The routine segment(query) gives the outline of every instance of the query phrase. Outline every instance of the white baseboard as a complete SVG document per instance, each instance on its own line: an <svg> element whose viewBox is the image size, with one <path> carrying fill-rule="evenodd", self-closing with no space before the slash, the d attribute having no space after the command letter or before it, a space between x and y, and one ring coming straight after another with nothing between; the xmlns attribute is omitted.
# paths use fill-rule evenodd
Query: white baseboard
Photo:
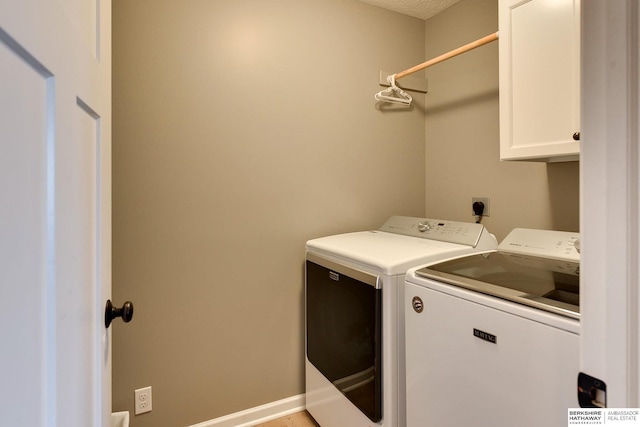
<svg viewBox="0 0 640 427"><path fill-rule="evenodd" d="M263 423L301 411L305 410L305 395L301 394L245 410L207 421L196 424L188 427L250 427L258 424Z"/></svg>

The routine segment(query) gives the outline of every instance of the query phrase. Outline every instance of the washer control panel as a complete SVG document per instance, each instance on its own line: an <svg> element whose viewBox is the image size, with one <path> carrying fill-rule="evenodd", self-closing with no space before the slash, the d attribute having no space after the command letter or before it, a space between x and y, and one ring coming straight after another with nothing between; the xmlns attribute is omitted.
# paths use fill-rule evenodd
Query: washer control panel
<svg viewBox="0 0 640 427"><path fill-rule="evenodd" d="M482 234L485 229L481 224L422 218L397 216L393 216L378 231L382 231L427 239L460 244L475 247L478 243Z"/></svg>
<svg viewBox="0 0 640 427"><path fill-rule="evenodd" d="M517 228L512 230L506 238L502 241L498 247L499 251L512 253L529 255L547 258L580 262L580 234L577 232L570 232Z"/></svg>

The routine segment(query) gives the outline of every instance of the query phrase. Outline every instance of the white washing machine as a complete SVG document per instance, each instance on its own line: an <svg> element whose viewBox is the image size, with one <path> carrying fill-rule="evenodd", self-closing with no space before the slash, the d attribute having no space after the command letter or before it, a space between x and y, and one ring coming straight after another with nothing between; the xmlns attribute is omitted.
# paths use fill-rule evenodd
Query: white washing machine
<svg viewBox="0 0 640 427"><path fill-rule="evenodd" d="M533 427L566 427L567 409L579 407L577 389L579 369L579 254L575 245L579 237L578 233L516 229L499 246L497 251L462 257L409 270L406 276L405 299L407 427L455 427L466 426L485 427L508 426Z"/></svg>
<svg viewBox="0 0 640 427"><path fill-rule="evenodd" d="M363 427L378 426L393 427L405 425L404 382L404 328L402 320L403 285L406 271L411 267L475 252L493 249L498 245L495 238L480 224L396 216L391 218L378 230L342 234L308 241L306 247L306 408L322 427Z"/></svg>

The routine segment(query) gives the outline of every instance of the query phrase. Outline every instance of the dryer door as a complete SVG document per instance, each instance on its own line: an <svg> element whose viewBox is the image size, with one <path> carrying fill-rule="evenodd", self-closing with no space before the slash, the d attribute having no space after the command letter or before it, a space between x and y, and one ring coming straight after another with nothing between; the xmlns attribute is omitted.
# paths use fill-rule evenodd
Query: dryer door
<svg viewBox="0 0 640 427"><path fill-rule="evenodd" d="M307 260L306 267L306 316L307 356L310 362L339 390L355 405L375 423L382 418L381 377L381 304L382 290L378 288L378 277L315 257L313 261Z"/></svg>

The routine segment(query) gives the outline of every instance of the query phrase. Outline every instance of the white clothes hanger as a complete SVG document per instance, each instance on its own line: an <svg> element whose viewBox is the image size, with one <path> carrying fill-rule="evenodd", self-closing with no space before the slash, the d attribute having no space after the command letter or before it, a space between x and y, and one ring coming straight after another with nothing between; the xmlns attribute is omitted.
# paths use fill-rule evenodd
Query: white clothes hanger
<svg viewBox="0 0 640 427"><path fill-rule="evenodd" d="M406 105L410 105L412 101L412 97L405 91L401 88L396 85L395 81L396 75L388 75L387 80L390 85L390 87L375 94L375 99L379 101L401 104Z"/></svg>

